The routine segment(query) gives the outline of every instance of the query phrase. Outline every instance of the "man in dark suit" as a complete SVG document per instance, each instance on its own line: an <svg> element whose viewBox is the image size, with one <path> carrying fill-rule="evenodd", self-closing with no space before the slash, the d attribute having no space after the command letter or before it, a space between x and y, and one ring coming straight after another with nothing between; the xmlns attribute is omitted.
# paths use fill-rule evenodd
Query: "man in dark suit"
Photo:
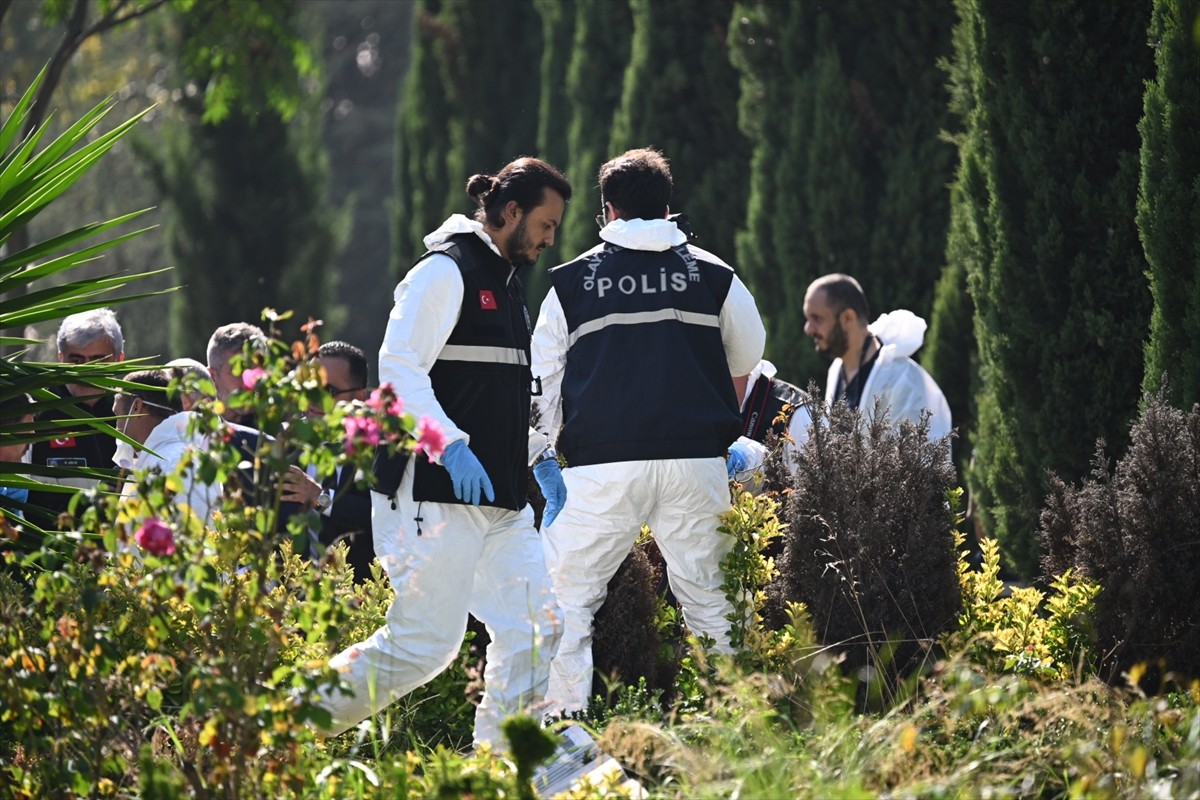
<svg viewBox="0 0 1200 800"><path fill-rule="evenodd" d="M354 470L339 467L336 474L328 476L318 483L316 476L294 465L284 479L283 501L295 501L307 509L319 511L323 520L319 540L326 548L339 541L346 541L349 551L348 560L353 570L355 583L360 583L371 577L371 565L375 557L372 540L370 494L366 485L358 486ZM367 360L361 349L342 341L332 341L324 344L318 349L318 357L325 376L325 389L339 402L365 399L368 376Z"/></svg>

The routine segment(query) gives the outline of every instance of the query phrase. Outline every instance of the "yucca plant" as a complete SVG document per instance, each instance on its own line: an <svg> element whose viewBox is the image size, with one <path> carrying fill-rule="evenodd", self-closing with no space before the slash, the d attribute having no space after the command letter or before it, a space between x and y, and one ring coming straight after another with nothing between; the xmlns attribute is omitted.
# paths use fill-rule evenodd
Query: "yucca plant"
<svg viewBox="0 0 1200 800"><path fill-rule="evenodd" d="M101 257L102 252L150 229L142 228L110 238L104 236L151 210L145 209L102 222L91 223L35 243L14 253L6 251L16 232L26 226L69 189L138 123L144 111L103 133L97 129L115 105L111 97L93 108L59 135L48 139L49 119L23 138L19 135L36 92L46 73L43 69L0 126L0 348L10 354L0 359L0 402L28 393L34 400L34 414L59 408L72 415L73 400L56 397L48 388L70 382L111 391L125 385L120 376L143 365L134 362L74 364L24 361L25 348L38 342L23 335L27 325L61 318L83 311L142 298L158 292L118 296L114 293L131 283L164 270L135 273L112 272L84 278L74 271ZM80 414L78 423L50 422L0 424L0 445L28 443L69 435L85 435L102 432L121 437L106 421ZM100 477L96 471L0 462L0 485L29 487L38 485L22 475L54 477Z"/></svg>

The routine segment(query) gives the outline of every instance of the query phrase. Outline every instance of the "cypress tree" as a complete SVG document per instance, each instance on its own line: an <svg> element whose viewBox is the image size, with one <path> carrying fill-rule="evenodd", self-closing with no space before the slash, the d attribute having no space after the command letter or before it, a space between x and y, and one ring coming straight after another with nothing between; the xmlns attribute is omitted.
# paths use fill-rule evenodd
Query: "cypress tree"
<svg viewBox="0 0 1200 800"><path fill-rule="evenodd" d="M937 58L949 52L949 2L876 2L854 0L833 4L801 1L789 3L743 3L736 8L730 40L733 60L742 78L739 124L754 144L746 222L737 237L737 261L755 292L768 325L768 355L791 381L822 380L826 369L803 332L803 296L808 284L821 274L840 270L860 278L875 313L905 306L928 318L933 288L943 256L948 209L944 188L952 171L953 148L938 138L948 119Z"/></svg>
<svg viewBox="0 0 1200 800"><path fill-rule="evenodd" d="M1168 376L1168 400L1185 410L1200 401L1200 3L1195 0L1154 0L1149 39L1155 53L1156 76L1146 87L1143 116L1139 125L1141 137L1141 172L1137 210L1137 223L1149 268L1150 286L1154 301L1149 340L1146 346L1144 386L1148 393L1158 391L1164 371Z"/></svg>
<svg viewBox="0 0 1200 800"><path fill-rule="evenodd" d="M1024 574L1034 574L1038 564L1037 516L1047 489L1046 470L1072 482L1086 473L1098 437L1121 450L1137 403L1142 375L1142 351L1151 300L1143 277L1146 267L1132 218L1137 186L1137 123L1144 79L1151 74L1151 56L1144 43L1149 10L1136 3L1070 4L1049 0L1014 3L998 0L959 0L958 57L969 72L971 102L962 148L980 163L979 188L963 194L969 219L979 220L978 253L967 261L980 365L975 466L967 477L986 527L1000 539L1004 554Z"/></svg>
<svg viewBox="0 0 1200 800"><path fill-rule="evenodd" d="M448 131L450 148L446 158L450 190L444 213L473 213L474 208L464 191L467 179L474 173L495 172L517 156L534 154L537 148L538 116L540 97L539 66L542 48L541 22L531 0L510 0L501 4L476 3L469 0L444 0L440 17L451 34L440 41L439 57L450 110Z"/></svg>
<svg viewBox="0 0 1200 800"><path fill-rule="evenodd" d="M562 170L566 170L569 157L568 132L571 118L567 88L567 74L572 57L577 7L575 0L534 0L534 6L542 21L543 47L540 74L541 95L539 109L536 154ZM549 288L548 267L563 261L562 229L561 225L554 246L544 251L525 282L530 306L536 309Z"/></svg>
<svg viewBox="0 0 1200 800"><path fill-rule="evenodd" d="M674 181L672 210L686 212L698 237L697 244L727 259L733 259L733 236L745 213L750 147L737 125L738 76L729 61L726 39L734 1L712 0L700 4L684 0L631 0L633 30L629 63L625 72L621 103L614 120L609 152L616 154L632 147L659 147L671 162Z"/></svg>
<svg viewBox="0 0 1200 800"><path fill-rule="evenodd" d="M453 34L438 17L440 0L417 0L413 12L410 63L397 113L396 190L393 250L393 272L398 276L403 274L423 252L422 238L442 221L451 187L447 167L448 140L445 134L451 112L439 62L440 43L450 39Z"/></svg>
<svg viewBox="0 0 1200 800"><path fill-rule="evenodd" d="M327 205L327 165L320 139L319 94L309 92L289 123L276 108L231 103L218 116L202 98L213 67L187 56L186 44L208 20L208 7L178 11L172 44L179 60L180 100L173 106L179 118L168 130L164 149L156 152L146 142L139 145L154 181L171 213L166 227L181 289L172 296L170 341L173 353L200 356L214 328L232 321L260 322L263 307L294 311L301 322L309 316L324 318L337 313L331 302L332 274L329 266L344 240L346 219ZM299 30L301 18L287 14L281 21ZM259 56L274 64L273 55Z"/></svg>
<svg viewBox="0 0 1200 800"><path fill-rule="evenodd" d="M613 155L609 150L613 117L621 101L622 84L612 76L623 74L628 63L632 26L631 12L627 0L578 0L571 57L566 76L566 87L569 112L568 157L564 166L574 191L574 198L568 207L563 226L561 250L563 260L572 258L598 243L597 231L593 218L599 209L597 174L599 166Z"/></svg>

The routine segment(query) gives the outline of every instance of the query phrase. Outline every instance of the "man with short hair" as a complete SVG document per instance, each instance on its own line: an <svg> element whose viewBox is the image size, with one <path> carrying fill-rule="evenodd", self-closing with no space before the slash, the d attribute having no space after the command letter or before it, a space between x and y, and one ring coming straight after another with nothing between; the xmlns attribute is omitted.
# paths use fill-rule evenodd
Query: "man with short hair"
<svg viewBox="0 0 1200 800"><path fill-rule="evenodd" d="M217 328L210 338L206 351L209 372L220 401L226 403L231 395L244 390L241 376L234 373L233 364L235 357L244 355L245 346L249 343L254 350L266 347L267 337L258 326L243 322L235 322ZM248 415L226 408L223 417L230 421L254 427L254 421Z"/></svg>
<svg viewBox="0 0 1200 800"><path fill-rule="evenodd" d="M475 716L474 740L501 748L500 723L505 716L536 707L545 691L549 660L561 632L541 544L526 497L529 464L545 444L530 431L529 318L517 269L533 262L553 242L572 188L557 169L537 158L519 158L494 175L472 175L466 191L479 207L474 219L454 214L424 240L427 250L396 288L394 305L379 356L379 380L403 399L405 411L441 430L447 443L443 451L377 461L377 482L372 493L374 547L396 593L385 624L366 641L352 646L331 659L354 693L333 692L323 700L333 717L332 732L341 732L440 674L456 658L470 613L485 625L491 640L487 650L484 694Z"/></svg>
<svg viewBox="0 0 1200 800"><path fill-rule="evenodd" d="M307 510L315 510L322 516L319 542L327 548L340 540L346 542L348 550L348 563L352 567L355 583L361 583L371 578L371 565L375 557L372 540L370 491L364 486L357 485L355 470L338 467L336 473L318 481L315 468L310 466L307 470L293 465L284 480L283 500L298 503ZM368 364L362 349L346 342L334 340L323 344L318 348L318 359L324 373L325 389L339 403L367 399Z"/></svg>
<svg viewBox="0 0 1200 800"><path fill-rule="evenodd" d="M926 322L908 310L896 310L868 325L869 313L866 297L858 281L846 274L834 273L819 278L808 287L804 300L805 332L813 338L816 350L833 359L828 372L825 398L828 405L841 401L867 415L874 414L877 401L893 422L919 422L923 411L930 414L929 437L936 441L952 431L952 419L945 397L932 377L910 357L923 343Z"/></svg>
<svg viewBox="0 0 1200 800"><path fill-rule="evenodd" d="M724 594L721 561L734 545L731 537L719 531L720 515L730 508L725 456L743 426L731 377L750 373L762 356L766 334L753 298L728 264L691 244L668 214L672 180L667 160L654 149L631 150L601 166L599 176L603 213L600 245L550 272L553 286L543 304L534 335L533 366L544 393L536 399L542 427L567 462L562 475L567 501L557 519L543 525L548 564L564 615L565 631L552 667L547 700L551 712L573 713L586 709L593 677L592 628L594 614L604 601L608 583L636 541L643 523L648 524L664 557L671 586L692 632L713 638L716 650L728 653L731 603Z"/></svg>
<svg viewBox="0 0 1200 800"><path fill-rule="evenodd" d="M115 414L124 418L117 421L116 428L138 444L128 469L133 472L152 468L166 474L175 474L183 464L189 465L182 472L183 490L172 499L179 508L191 510L201 522L208 522L219 501L222 488L219 483L205 484L197 480L194 467L196 454L207 449L207 439L200 433L190 431L195 412L183 411L180 392L169 390L172 378L163 370L144 370L131 373L124 379L143 387L122 389L113 402ZM128 494L136 488L136 482L127 481L124 492Z"/></svg>
<svg viewBox="0 0 1200 800"><path fill-rule="evenodd" d="M61 323L56 336L59 362L79 365L103 361L121 361L125 358L123 333L114 313L110 309L100 308L68 316ZM80 424L63 428L63 435L52 440L33 443L30 461L36 465L110 470L116 446L116 438ZM82 384L67 384L50 390L61 398L74 398L73 410L86 416L101 418L113 416L112 395ZM42 526L54 526L59 515L67 511L72 494L67 492L29 491L29 503L45 513L30 515L31 520ZM69 478L53 479L37 476L39 481L83 489L95 488L99 481L89 478ZM39 414L39 421L74 419L74 415L61 408Z"/></svg>

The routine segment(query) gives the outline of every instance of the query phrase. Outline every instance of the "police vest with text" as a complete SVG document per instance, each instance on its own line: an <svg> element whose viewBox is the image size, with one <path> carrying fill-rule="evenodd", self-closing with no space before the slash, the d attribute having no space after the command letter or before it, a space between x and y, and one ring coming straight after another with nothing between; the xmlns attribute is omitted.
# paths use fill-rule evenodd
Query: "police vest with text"
<svg viewBox="0 0 1200 800"><path fill-rule="evenodd" d="M733 270L710 254L685 244L662 251L634 250L607 243L550 273L568 325L568 353L561 387L563 423L557 446L571 466L637 460L721 457L740 431L741 419L731 380L720 328L720 313L733 280Z"/></svg>

